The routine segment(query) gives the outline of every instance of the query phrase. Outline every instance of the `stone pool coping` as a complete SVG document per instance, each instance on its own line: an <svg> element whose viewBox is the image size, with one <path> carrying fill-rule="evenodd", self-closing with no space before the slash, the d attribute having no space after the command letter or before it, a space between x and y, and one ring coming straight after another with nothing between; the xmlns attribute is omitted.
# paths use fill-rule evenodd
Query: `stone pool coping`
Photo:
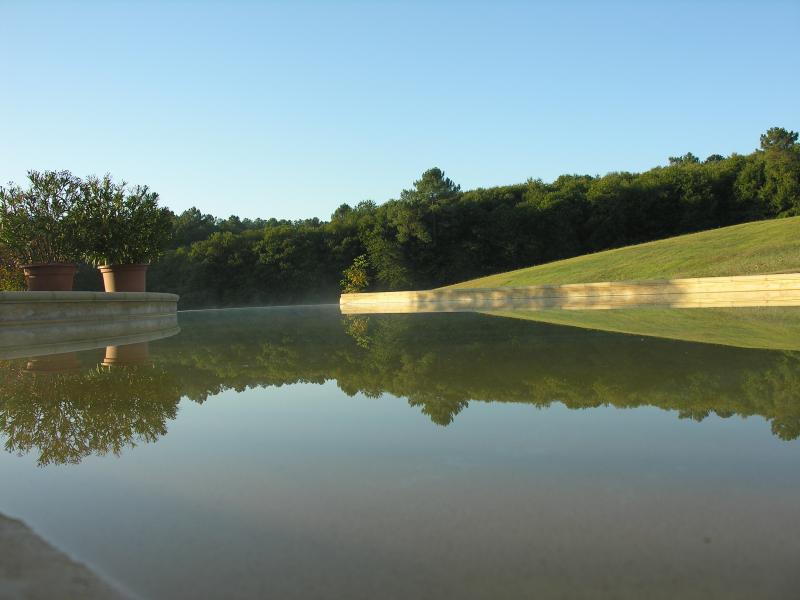
<svg viewBox="0 0 800 600"><path fill-rule="evenodd" d="M0 514L0 597L12 599L41 600L56 598L79 598L87 600L120 599L129 597L108 584L84 565L75 561L46 542L21 521Z"/></svg>
<svg viewBox="0 0 800 600"><path fill-rule="evenodd" d="M0 292L0 352L30 347L118 338L171 330L177 328L177 303L180 297L174 294L149 292Z"/></svg>
<svg viewBox="0 0 800 600"><path fill-rule="evenodd" d="M637 281L625 281L552 285L539 285L520 287L433 289L435 290L344 294L340 298L340 310L346 314L434 312L516 309L540 310L545 309L586 310L644 307L699 308L778 306L800 306L800 273Z"/></svg>

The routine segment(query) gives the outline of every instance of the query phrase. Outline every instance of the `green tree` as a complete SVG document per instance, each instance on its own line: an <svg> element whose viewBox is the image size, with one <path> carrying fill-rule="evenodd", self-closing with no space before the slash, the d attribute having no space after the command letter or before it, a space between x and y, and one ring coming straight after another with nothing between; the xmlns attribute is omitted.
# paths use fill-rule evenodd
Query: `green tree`
<svg viewBox="0 0 800 600"><path fill-rule="evenodd" d="M798 133L779 127L772 127L764 134L760 135L760 146L763 151L787 151L795 149L798 139Z"/></svg>
<svg viewBox="0 0 800 600"><path fill-rule="evenodd" d="M695 164L700 162L699 158L692 153L690 151L684 155L680 156L669 156L669 165Z"/></svg>
<svg viewBox="0 0 800 600"><path fill-rule="evenodd" d="M217 230L217 220L211 214L203 214L197 207L193 207L173 217L173 249L182 246L187 246L194 242L206 239Z"/></svg>
<svg viewBox="0 0 800 600"><path fill-rule="evenodd" d="M340 283L341 287L343 293L356 293L365 291L369 285L368 268L369 264L367 254L362 254L355 258L352 264L343 271L343 278Z"/></svg>
<svg viewBox="0 0 800 600"><path fill-rule="evenodd" d="M424 171L420 179L414 182L414 188L410 190L403 190L400 199L405 202L412 203L437 204L457 198L461 192L461 188L450 179L446 177L444 171L436 167Z"/></svg>
<svg viewBox="0 0 800 600"><path fill-rule="evenodd" d="M764 173L765 181L760 193L763 200L779 215L800 215L800 144L798 144L798 133L774 126L761 136L761 149L764 155Z"/></svg>

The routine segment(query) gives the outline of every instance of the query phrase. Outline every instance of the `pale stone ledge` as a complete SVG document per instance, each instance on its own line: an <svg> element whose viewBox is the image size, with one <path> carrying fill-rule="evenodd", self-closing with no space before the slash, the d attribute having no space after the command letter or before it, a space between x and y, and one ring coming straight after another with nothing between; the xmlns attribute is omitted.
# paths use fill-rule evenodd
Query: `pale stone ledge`
<svg viewBox="0 0 800 600"><path fill-rule="evenodd" d="M11 351L42 346L122 338L177 329L177 295L164 293L136 292L105 293L101 292L0 292L0 350L4 355Z"/></svg>
<svg viewBox="0 0 800 600"><path fill-rule="evenodd" d="M506 309L557 309L576 310L625 308L651 306L680 308L711 307L800 306L800 273L642 281L625 281L556 285L538 285L525 287L440 289L420 291L343 294L340 298L340 310L345 314L436 312Z"/></svg>
<svg viewBox="0 0 800 600"><path fill-rule="evenodd" d="M11 519L0 514L0 598L26 600L49 600L57 598L91 600L109 600L127 598L126 594L114 588L83 565L73 560L47 543L23 523L15 519Z"/></svg>

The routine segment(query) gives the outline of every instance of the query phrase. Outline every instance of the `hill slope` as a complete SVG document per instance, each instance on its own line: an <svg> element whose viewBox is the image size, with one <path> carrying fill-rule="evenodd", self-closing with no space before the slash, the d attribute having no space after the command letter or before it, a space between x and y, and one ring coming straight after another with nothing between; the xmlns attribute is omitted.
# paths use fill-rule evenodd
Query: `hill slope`
<svg viewBox="0 0 800 600"><path fill-rule="evenodd" d="M584 283L614 281L762 274L800 271L800 217L787 218L742 224L577 257L462 282L448 287L453 288L483 288L545 284Z"/></svg>

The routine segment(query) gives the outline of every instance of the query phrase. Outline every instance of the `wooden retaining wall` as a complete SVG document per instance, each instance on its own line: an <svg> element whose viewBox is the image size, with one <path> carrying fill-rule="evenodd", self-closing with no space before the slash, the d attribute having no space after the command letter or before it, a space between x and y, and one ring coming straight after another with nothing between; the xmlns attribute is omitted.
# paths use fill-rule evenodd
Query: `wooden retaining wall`
<svg viewBox="0 0 800 600"><path fill-rule="evenodd" d="M509 288L442 289L419 291L342 294L340 300L341 311L346 314L436 312L502 309L562 309L575 310L624 308L649 306L682 308L719 307L800 306L800 273L642 281L629 281L555 285L541 285Z"/></svg>

